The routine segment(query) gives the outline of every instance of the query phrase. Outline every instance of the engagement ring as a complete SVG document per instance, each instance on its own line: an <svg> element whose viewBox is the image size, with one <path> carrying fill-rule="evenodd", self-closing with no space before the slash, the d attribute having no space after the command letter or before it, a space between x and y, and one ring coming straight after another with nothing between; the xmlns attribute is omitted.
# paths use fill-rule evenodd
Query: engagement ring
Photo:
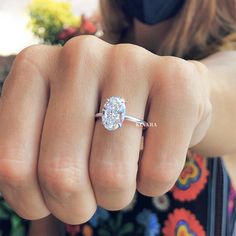
<svg viewBox="0 0 236 236"><path fill-rule="evenodd" d="M117 96L113 96L106 100L103 108L101 113L97 113L95 114L95 118L102 118L102 123L105 128L110 131L113 131L117 129L122 127L124 120L127 120L136 123L136 126L148 127L148 123L145 121L141 119L132 116L126 115L126 101L122 98Z"/></svg>

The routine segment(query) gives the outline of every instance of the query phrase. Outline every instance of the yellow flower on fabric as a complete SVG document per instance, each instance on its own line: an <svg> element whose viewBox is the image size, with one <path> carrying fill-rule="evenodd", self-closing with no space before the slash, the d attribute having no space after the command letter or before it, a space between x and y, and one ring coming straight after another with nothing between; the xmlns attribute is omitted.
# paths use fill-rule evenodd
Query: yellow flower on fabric
<svg viewBox="0 0 236 236"><path fill-rule="evenodd" d="M86 236L93 236L93 228L92 230L91 226L87 225L85 225L84 224L83 228L82 232L83 230L83 235Z"/></svg>
<svg viewBox="0 0 236 236"><path fill-rule="evenodd" d="M56 38L58 33L63 29L70 26L76 27L80 27L81 22L81 18L73 14L72 7L69 2L61 2L53 0L33 0L29 6L29 10L30 20L29 25L35 35L41 39L45 42L49 43L53 43Z"/></svg>

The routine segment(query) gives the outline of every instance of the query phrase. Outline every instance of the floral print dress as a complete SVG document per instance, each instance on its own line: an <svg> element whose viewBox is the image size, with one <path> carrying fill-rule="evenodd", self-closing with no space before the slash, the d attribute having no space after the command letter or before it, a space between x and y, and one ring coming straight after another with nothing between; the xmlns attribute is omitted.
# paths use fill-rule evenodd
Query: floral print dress
<svg viewBox="0 0 236 236"><path fill-rule="evenodd" d="M188 154L184 168L175 185L170 191L162 196L156 197L147 197L137 193L129 206L120 211L108 211L99 207L93 217L87 223L80 225L66 225L66 235L71 236L160 236L158 235L168 236L236 236L236 228L235 224L236 220L236 195L225 167L223 161L220 157L209 158L205 158L197 154Z"/></svg>

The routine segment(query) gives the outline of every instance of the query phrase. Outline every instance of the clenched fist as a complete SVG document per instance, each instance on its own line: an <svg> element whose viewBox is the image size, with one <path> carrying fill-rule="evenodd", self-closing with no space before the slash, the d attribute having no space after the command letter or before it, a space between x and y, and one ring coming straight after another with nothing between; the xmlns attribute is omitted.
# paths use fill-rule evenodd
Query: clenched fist
<svg viewBox="0 0 236 236"><path fill-rule="evenodd" d="M185 60L173 57L160 57L138 46L127 44L111 45L93 36L79 36L69 41L64 47L44 46L33 46L25 49L17 57L10 73L4 84L0 105L0 191L12 208L21 216L28 219L39 219L51 213L66 223L77 224L87 221L94 214L97 204L109 210L117 210L125 207L131 202L136 189L145 195L152 196L163 194L173 186L184 166L187 150L202 140L210 124L211 116L211 104L209 98L208 69L199 62ZM105 100L112 96L120 96L126 100L127 114L158 124L145 130L130 122L124 122L122 128L112 131L105 130L100 119L95 119L95 114L102 111ZM142 132L144 136L144 150L140 152Z"/></svg>

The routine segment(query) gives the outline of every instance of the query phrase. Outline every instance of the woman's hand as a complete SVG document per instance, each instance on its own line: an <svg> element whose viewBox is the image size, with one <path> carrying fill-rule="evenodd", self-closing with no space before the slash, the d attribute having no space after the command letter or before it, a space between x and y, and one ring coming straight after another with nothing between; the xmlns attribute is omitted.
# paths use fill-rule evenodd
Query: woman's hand
<svg viewBox="0 0 236 236"><path fill-rule="evenodd" d="M91 218L98 205L110 210L122 209L130 203L136 190L146 195L151 196L163 194L173 186L183 168L188 148L200 142L209 128L211 113L211 104L209 100L208 71L202 64L194 61L190 62L173 57L159 57L138 46L127 44L111 45L93 36L80 36L69 41L64 47L40 46L29 47L18 55L4 86L0 103L0 190L8 203L21 216L28 219L39 219L51 213L64 222L72 224L79 224ZM107 131L99 120L95 120L94 115L102 109L105 100L111 96L122 96L127 102L127 114L141 118L149 122L156 123L158 127L149 127L145 133L143 153L139 156L142 129L129 122L123 124L122 128L112 132Z"/></svg>

